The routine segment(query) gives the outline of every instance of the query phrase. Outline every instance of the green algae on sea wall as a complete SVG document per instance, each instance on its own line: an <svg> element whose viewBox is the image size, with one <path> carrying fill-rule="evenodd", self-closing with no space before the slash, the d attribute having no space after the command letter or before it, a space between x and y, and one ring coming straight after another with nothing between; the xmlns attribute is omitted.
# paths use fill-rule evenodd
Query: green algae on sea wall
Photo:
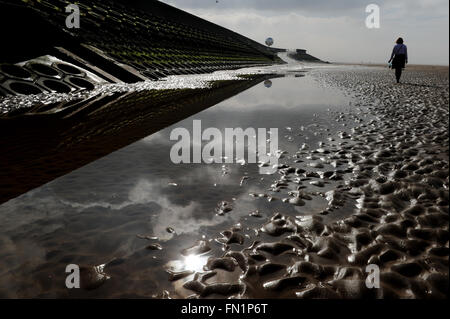
<svg viewBox="0 0 450 319"><path fill-rule="evenodd" d="M21 22L23 29L31 29L29 35L43 39L28 39L28 32L21 33L20 39L10 38L5 50L0 54L0 62L16 63L45 54L54 54L58 57L71 58L81 58L119 79L129 83L149 79L154 80L168 75L206 73L218 70L243 68L242 67L280 63L280 59L271 51L262 45L231 31L196 17L158 1L135 1L87 0L74 2L80 7L80 29L68 29L65 24L68 13L64 10L71 2L63 0L29 0L15 1L7 0L0 4L3 17L9 21L20 20L21 14L26 14L26 20ZM66 54L63 54L54 48L64 48ZM25 44L29 40L33 43L29 48ZM20 42L20 50L13 49ZM5 21L1 24L7 25Z"/></svg>

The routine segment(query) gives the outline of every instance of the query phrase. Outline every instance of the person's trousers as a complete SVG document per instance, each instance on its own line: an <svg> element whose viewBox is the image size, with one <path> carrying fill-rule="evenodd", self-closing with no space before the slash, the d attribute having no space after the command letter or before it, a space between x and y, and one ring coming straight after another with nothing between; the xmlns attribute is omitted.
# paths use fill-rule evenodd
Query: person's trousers
<svg viewBox="0 0 450 319"><path fill-rule="evenodd" d="M400 82L400 80L402 73L402 68L396 68L395 71L396 78L397 82Z"/></svg>

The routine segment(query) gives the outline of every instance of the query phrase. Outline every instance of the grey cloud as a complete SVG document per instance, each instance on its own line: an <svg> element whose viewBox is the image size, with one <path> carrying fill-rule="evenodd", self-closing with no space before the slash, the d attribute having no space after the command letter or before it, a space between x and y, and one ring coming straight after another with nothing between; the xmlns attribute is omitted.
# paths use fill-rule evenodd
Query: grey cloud
<svg viewBox="0 0 450 319"><path fill-rule="evenodd" d="M311 54L330 61L386 63L395 39L399 36L404 36L410 49L411 63L420 64L448 64L449 48L448 34L449 18L448 14L449 0L318 0L219 0L218 4L215 0L163 0L163 1L244 35L262 43L268 35L275 39L275 47L308 49ZM371 3L375 3L381 6L381 29L371 30L365 27L366 12L365 7Z"/></svg>
<svg viewBox="0 0 450 319"><path fill-rule="evenodd" d="M423 13L432 10L436 12L442 12L445 8L449 9L447 0L384 0L287 0L217 0L186 0L161 0L177 7L189 10L205 9L217 11L236 10L244 10L263 11L275 13L284 12L307 13L313 16L327 16L331 14L342 16L354 14L364 8L372 2L382 7L387 7L396 10L406 11L410 12L415 9Z"/></svg>
<svg viewBox="0 0 450 319"><path fill-rule="evenodd" d="M291 10L312 11L342 11L351 10L355 8L365 7L368 3L367 1L361 0L330 1L324 0L262 0L219 0L217 3L216 0L173 0L169 1L165 1L181 7L195 9L250 9L274 11L287 11ZM378 1L379 4L385 2L384 1Z"/></svg>

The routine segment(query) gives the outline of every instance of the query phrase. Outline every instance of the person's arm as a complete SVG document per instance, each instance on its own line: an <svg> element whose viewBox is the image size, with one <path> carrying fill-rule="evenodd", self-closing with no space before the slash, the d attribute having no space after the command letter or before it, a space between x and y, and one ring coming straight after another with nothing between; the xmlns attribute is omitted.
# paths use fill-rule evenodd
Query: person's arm
<svg viewBox="0 0 450 319"><path fill-rule="evenodd" d="M408 57L407 46L405 46L405 54L406 60L405 61L407 65L408 63Z"/></svg>
<svg viewBox="0 0 450 319"><path fill-rule="evenodd" d="M391 57L389 61L389 63L392 61L395 55L395 46L392 52Z"/></svg>

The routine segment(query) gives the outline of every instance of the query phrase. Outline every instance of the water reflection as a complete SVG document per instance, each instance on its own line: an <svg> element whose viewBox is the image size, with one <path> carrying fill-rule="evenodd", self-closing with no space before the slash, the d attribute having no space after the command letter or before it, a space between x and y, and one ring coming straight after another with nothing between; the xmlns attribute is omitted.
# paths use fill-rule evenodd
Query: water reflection
<svg viewBox="0 0 450 319"><path fill-rule="evenodd" d="M191 271L196 272L200 272L204 271L204 267L207 263L207 261L210 256L208 255L190 255L186 256L183 256L181 260L177 260L169 262L167 268L175 272Z"/></svg>
<svg viewBox="0 0 450 319"><path fill-rule="evenodd" d="M337 124L330 121L329 109L338 109L348 104L347 99L336 91L322 88L312 77L274 79L274 89L268 91L262 83L243 93L158 132L0 206L0 297L118 297L129 296L152 297L164 290L172 291L178 287L167 280L167 265L175 271L193 270L197 272L202 270L209 256L223 251L224 243L211 241L211 252L205 255L198 254L183 256L180 251L205 238L216 238L222 232L241 223L244 243L251 243L261 222L260 216L250 216L256 209L264 219L279 211L292 216L317 213L327 202L319 196L302 208L284 203L276 192L271 195L276 199L270 201L264 196L253 197L248 194L267 194L271 184L278 176L260 175L258 165L241 162L225 165L225 175L223 164L193 164L175 165L170 160L170 152L173 142L169 139L171 130L176 127L192 127L193 120L200 119L205 127L215 127L222 131L228 127L278 128L280 132L280 149L286 152L280 159L280 163L293 161L291 157L304 142L313 147L338 129ZM117 261L106 266L105 270L111 278L104 285L92 291L70 291L60 286L64 279L64 268L69 263L95 265L107 263L111 260ZM233 209L222 216L217 216L215 209L221 201L228 201ZM158 237L162 250L150 250L147 237ZM299 129L310 125L322 125L317 130ZM225 244L236 248L236 243ZM175 232L167 232L169 226Z"/></svg>
<svg viewBox="0 0 450 319"><path fill-rule="evenodd" d="M181 120L216 104L270 77L266 75L256 75L245 81L218 81L211 89L167 90L158 91L120 92L79 101L74 101L48 106L43 110L38 110L29 115L0 119L0 203L4 202L89 163L110 153L137 141ZM59 109L57 113L46 113L50 109Z"/></svg>
<svg viewBox="0 0 450 319"><path fill-rule="evenodd" d="M203 270L203 268L207 261L207 257L203 256L190 255L185 257L183 262L184 264L184 269L199 272Z"/></svg>

